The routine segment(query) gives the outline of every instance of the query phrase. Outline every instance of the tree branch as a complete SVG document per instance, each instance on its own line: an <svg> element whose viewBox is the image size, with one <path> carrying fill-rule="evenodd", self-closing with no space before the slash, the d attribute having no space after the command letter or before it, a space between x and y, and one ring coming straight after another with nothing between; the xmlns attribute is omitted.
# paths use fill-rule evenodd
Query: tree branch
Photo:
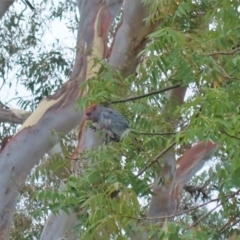
<svg viewBox="0 0 240 240"><path fill-rule="evenodd" d="M206 214L200 218L194 223L189 227L186 229L190 229L196 226L204 219L208 216L220 206L222 205L222 201L221 203L217 204L217 206L216 206L212 209ZM238 190L237 191L227 195L226 196L225 202L226 201L238 194L239 194L240 190L240 189ZM220 197L219 200L221 200Z"/></svg>
<svg viewBox="0 0 240 240"><path fill-rule="evenodd" d="M18 196L18 190L11 178L13 178L21 189L33 167L37 164L42 156L54 146L56 136L52 134L53 131L59 133L61 137L66 134L74 128L81 120L84 114L83 112L74 108L76 101L88 92L84 92L79 88L80 84L86 81L97 73L101 64L96 65L94 59L97 58L105 58L106 53L108 31L120 7L120 0L112 1L94 0L90 1L86 0L78 1L81 6L80 13L81 18L79 23L77 41L75 63L70 78L66 83L61 95L54 96L54 99L43 99L39 104L35 111L28 117L18 132L6 146L0 154L0 169L4 169L0 176L0 197L1 201L0 208L0 239L9 239L9 232ZM56 227L53 231L48 231L46 235L43 232L42 239L59 239L69 233L76 223L76 221L69 227L69 221L65 222L65 225L55 221ZM84 139L92 144L97 141L96 136L90 136ZM11 176L7 172L11 171Z"/></svg>
<svg viewBox="0 0 240 240"><path fill-rule="evenodd" d="M218 204L206 214L197 220L197 221L187 228L188 229L190 229L196 226L204 219L208 216L220 206L221 206L221 203Z"/></svg>
<svg viewBox="0 0 240 240"><path fill-rule="evenodd" d="M237 137L229 134L224 130L221 130L222 133L229 137L233 138L237 140L240 140L240 138Z"/></svg>
<svg viewBox="0 0 240 240"><path fill-rule="evenodd" d="M120 100L110 101L110 104L122 103L125 102L132 101L143 98L153 95L162 93L170 90L173 89L177 88L181 86L180 84L178 84L168 87L166 87L166 88L150 92L146 94L141 95L132 97L130 97Z"/></svg>
<svg viewBox="0 0 240 240"><path fill-rule="evenodd" d="M22 2L28 6L33 12L35 9L32 5L28 0L22 0Z"/></svg>
<svg viewBox="0 0 240 240"><path fill-rule="evenodd" d="M141 170L140 169L139 173L135 176L138 177L147 169L153 164L159 160L159 158L160 158L166 153L173 147L175 146L176 142L174 142L171 144L156 156L155 157L150 163Z"/></svg>
<svg viewBox="0 0 240 240"><path fill-rule="evenodd" d="M209 200L209 201L204 203L191 208L184 211L182 211L178 213L170 215L168 215L157 217L135 217L124 215L119 215L127 218L129 218L137 220L155 220L160 219L171 218L182 215L186 214L190 212L198 209L209 204L210 203L215 202L221 200L218 198L214 198L216 199Z"/></svg>
<svg viewBox="0 0 240 240"><path fill-rule="evenodd" d="M220 228L219 232L222 233L224 233L228 228L232 228L234 226L238 223L240 222L240 219L234 221L232 218L234 217L234 219L237 219L238 215L238 213L237 211L235 216L230 216L229 218L224 225Z"/></svg>
<svg viewBox="0 0 240 240"><path fill-rule="evenodd" d="M231 228L240 222L240 219L239 219L235 221L228 220L220 230L221 233L224 233L228 228L233 229Z"/></svg>
<svg viewBox="0 0 240 240"><path fill-rule="evenodd" d="M12 4L13 4L14 0L7 0L5 1L0 1L0 19L1 19Z"/></svg>
<svg viewBox="0 0 240 240"><path fill-rule="evenodd" d="M29 112L19 109L5 109L0 107L0 122L5 122L17 124L21 124L30 116L31 112Z"/></svg>
<svg viewBox="0 0 240 240"><path fill-rule="evenodd" d="M240 78L234 77L229 76L228 74L222 66L220 66L215 60L215 65L221 70L224 75L223 77L222 75L223 78L230 79L240 80Z"/></svg>
<svg viewBox="0 0 240 240"><path fill-rule="evenodd" d="M134 132L132 133L140 135L153 136L159 136L170 135L174 135L178 133L182 133L180 132L161 132L163 133L155 132L152 133L148 132L139 132L135 130L131 130L131 132Z"/></svg>
<svg viewBox="0 0 240 240"><path fill-rule="evenodd" d="M190 212L198 209L207 205L211 203L216 202L222 200L219 198L215 198L203 203L196 206L180 212L175 214L162 216L158 217L135 217L119 214L117 215L124 217L137 220L154 220L159 219L172 218L178 216L183 215ZM227 200L233 197L239 193L240 191L240 190L237 191L227 195L225 195L226 199ZM212 212L223 203L219 203L218 205L211 210L205 215L200 219L200 221L203 219ZM194 227L195 222L194 224L189 227L188 228L188 229Z"/></svg>
<svg viewBox="0 0 240 240"><path fill-rule="evenodd" d="M231 55L239 51L240 51L240 47L238 47L236 48L231 51L226 52L224 51L214 52L207 55L208 56L223 55Z"/></svg>

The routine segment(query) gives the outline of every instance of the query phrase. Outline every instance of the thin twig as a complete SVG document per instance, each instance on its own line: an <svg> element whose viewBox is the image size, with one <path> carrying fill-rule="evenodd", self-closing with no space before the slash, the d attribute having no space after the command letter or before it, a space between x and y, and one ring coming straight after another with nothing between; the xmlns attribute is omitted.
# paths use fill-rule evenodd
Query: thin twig
<svg viewBox="0 0 240 240"><path fill-rule="evenodd" d="M231 230L233 227L234 226L240 222L240 219L237 220L230 225ZM224 229L224 231L225 231L225 230Z"/></svg>
<svg viewBox="0 0 240 240"><path fill-rule="evenodd" d="M234 77L232 77L228 75L229 76L223 76L223 78L230 79L231 81L231 79L240 81L240 78Z"/></svg>
<svg viewBox="0 0 240 240"><path fill-rule="evenodd" d="M27 0L22 0L22 2L26 5L33 11L36 9L32 6L32 4Z"/></svg>
<svg viewBox="0 0 240 240"><path fill-rule="evenodd" d="M140 169L139 173L135 176L138 177L147 169L153 164L159 160L159 158L160 158L172 148L176 143L175 141L171 144L156 156L155 157L152 161L141 170Z"/></svg>
<svg viewBox="0 0 240 240"><path fill-rule="evenodd" d="M230 55L235 53L239 51L240 51L240 47L236 48L234 50L226 52L224 51L214 52L207 55L207 56L222 55Z"/></svg>
<svg viewBox="0 0 240 240"><path fill-rule="evenodd" d="M140 169L139 173L135 176L138 177L147 169L154 163L158 161L159 159L160 158L173 147L176 144L175 140L170 146L165 149L156 156L155 157L150 163L141 170ZM194 117L195 117L195 118L199 116L199 115L202 110L202 106L203 107L201 104L200 108ZM185 130L182 132L185 132L190 126L191 125L187 126Z"/></svg>
<svg viewBox="0 0 240 240"><path fill-rule="evenodd" d="M123 103L123 102L132 101L143 98L153 95L162 93L170 90L173 89L177 88L181 86L180 84L178 84L162 89L150 92L146 94L141 95L132 97L129 97L125 99L120 100L110 101L110 104Z"/></svg>
<svg viewBox="0 0 240 240"><path fill-rule="evenodd" d="M154 133L146 132L140 132L133 130L130 131L134 133L134 134L143 135L155 136L155 135L159 136L168 135L174 135L178 133L182 133L180 132L161 132L163 133L155 132L156 133L152 132Z"/></svg>
<svg viewBox="0 0 240 240"><path fill-rule="evenodd" d="M230 219L220 228L219 232L220 230L220 233L224 233L228 228L233 229L231 228L240 222L240 219L233 221ZM237 217L238 216L234 217L237 218Z"/></svg>
<svg viewBox="0 0 240 240"><path fill-rule="evenodd" d="M209 200L209 201L199 205L186 210L175 214L162 216L158 217L135 217L124 215L119 215L127 218L129 218L137 220L156 220L160 219L171 218L185 214L190 212L207 205L210 203L215 202L220 200L220 198L214 198L216 199Z"/></svg>
<svg viewBox="0 0 240 240"><path fill-rule="evenodd" d="M199 224L202 220L208 216L220 206L221 206L222 203L218 203L220 204L216 204L218 205L216 206L212 209L206 214L200 218L190 226L186 229L190 229L194 227Z"/></svg>
<svg viewBox="0 0 240 240"><path fill-rule="evenodd" d="M158 217L136 217L130 216L119 214L118 215L126 218L138 220L156 220L160 219L171 218L185 214L200 208L209 204L210 203L222 200L219 198L214 198L216 199L212 199L206 202L191 208L181 212L175 214L162 216ZM235 196L235 195L239 194L240 190L237 190L237 191L227 195L225 195L226 199L227 200ZM219 203L215 208L210 211L210 213L214 211L217 207L218 207L223 203ZM205 215L201 220L205 217L207 216ZM189 228L193 227L193 225L190 227Z"/></svg>
<svg viewBox="0 0 240 240"><path fill-rule="evenodd" d="M227 221L226 222L220 229L219 232L222 233L228 228L231 223L231 219L227 219L229 220Z"/></svg>
<svg viewBox="0 0 240 240"><path fill-rule="evenodd" d="M240 80L240 79L236 77L232 77L228 75L224 68L215 62L215 64L222 72L223 74L224 72L224 76L222 76L223 78L230 79Z"/></svg>
<svg viewBox="0 0 240 240"><path fill-rule="evenodd" d="M187 228L188 229L192 228L199 224L202 220L208 216L220 206L222 205L222 202L220 203L210 211L206 214L197 220L197 221ZM239 188L237 191L232 193L228 195L226 195L226 199L225 199L226 201L238 194L239 194L240 190Z"/></svg>
<svg viewBox="0 0 240 240"><path fill-rule="evenodd" d="M229 134L224 130L221 130L221 132L228 136L237 140L240 140L240 138L237 137Z"/></svg>

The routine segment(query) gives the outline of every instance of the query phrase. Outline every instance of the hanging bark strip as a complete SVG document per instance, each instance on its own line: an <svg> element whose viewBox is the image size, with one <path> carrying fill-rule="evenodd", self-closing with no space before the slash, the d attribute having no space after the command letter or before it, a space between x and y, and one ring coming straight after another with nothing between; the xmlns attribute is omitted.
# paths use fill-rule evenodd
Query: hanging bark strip
<svg viewBox="0 0 240 240"><path fill-rule="evenodd" d="M218 147L217 144L210 140L208 141L203 141L198 143L194 146L187 150L185 152L177 161L176 168L176 176L174 180L174 190L172 194L173 199L177 202L177 207L179 207L180 201L180 192L183 188L190 180L204 165L213 155L216 151Z"/></svg>

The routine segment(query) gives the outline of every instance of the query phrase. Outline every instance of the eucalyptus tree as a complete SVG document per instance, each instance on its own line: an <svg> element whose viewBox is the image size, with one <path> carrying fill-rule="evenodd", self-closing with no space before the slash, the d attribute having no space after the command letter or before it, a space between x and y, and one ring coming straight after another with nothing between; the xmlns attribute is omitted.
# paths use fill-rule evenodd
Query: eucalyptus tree
<svg viewBox="0 0 240 240"><path fill-rule="evenodd" d="M7 100L1 98L0 114L2 146L0 156L0 239L31 239L35 238L50 239L236 239L239 229L239 154L238 150L239 134L239 32L239 1L224 1L204 0L200 1L100 0L83 0L59 2L41 0L28 4L24 2L0 2L1 27L0 76L3 89L12 89L15 82L31 96L27 98L16 90L18 109L13 109ZM102 131L95 131L85 119L85 110L92 104L107 104L127 117L131 130L121 136L121 141L111 141L105 144ZM76 46L68 46L57 40L48 47L43 35L55 21L64 21L71 32L76 35ZM133 143L131 134L139 140ZM74 130L79 125L78 135ZM208 166L202 168L208 160Z"/></svg>

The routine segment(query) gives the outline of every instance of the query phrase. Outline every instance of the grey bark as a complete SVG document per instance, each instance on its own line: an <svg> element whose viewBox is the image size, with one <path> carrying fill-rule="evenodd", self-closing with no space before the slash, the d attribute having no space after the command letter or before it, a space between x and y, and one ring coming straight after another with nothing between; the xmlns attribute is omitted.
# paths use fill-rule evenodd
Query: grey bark
<svg viewBox="0 0 240 240"><path fill-rule="evenodd" d="M0 207L0 239L8 239L9 231L18 195L27 177L31 170L38 162L45 152L47 152L54 145L51 139L51 130L54 129L58 132L67 133L74 127L75 127L81 118L82 114L79 112L74 111L73 107L74 101L72 104L67 106L61 111L58 109L49 111L47 115L43 116L39 123L29 129L24 129L18 134L14 136L13 140L9 142L0 155L0 169L5 170L1 172L0 179L0 200L1 198Z"/></svg>
<svg viewBox="0 0 240 240"><path fill-rule="evenodd" d="M17 109L6 109L0 108L0 122L6 122L16 124L21 124L29 117L31 113L23 110Z"/></svg>
<svg viewBox="0 0 240 240"><path fill-rule="evenodd" d="M11 5L13 4L14 0L0 0L0 20L8 10Z"/></svg>

